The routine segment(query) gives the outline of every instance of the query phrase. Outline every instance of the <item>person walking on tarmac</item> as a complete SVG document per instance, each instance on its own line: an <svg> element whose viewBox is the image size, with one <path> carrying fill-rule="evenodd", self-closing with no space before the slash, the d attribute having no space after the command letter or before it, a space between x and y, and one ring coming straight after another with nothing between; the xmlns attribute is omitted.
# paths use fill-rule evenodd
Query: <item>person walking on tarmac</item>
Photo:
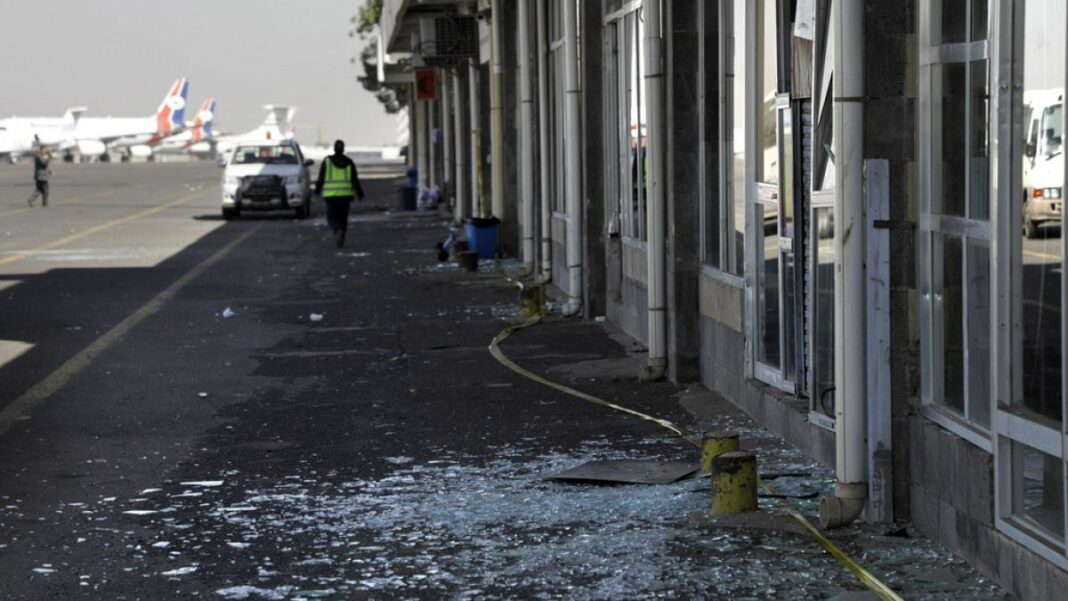
<svg viewBox="0 0 1068 601"><path fill-rule="evenodd" d="M315 189L322 197L326 204L327 214L327 222L334 234L337 248L344 247L350 206L354 196L363 201L364 193L359 180L356 166L353 161L344 154L345 146L343 140L337 140L334 145L334 154L326 158L321 165Z"/></svg>
<svg viewBox="0 0 1068 601"><path fill-rule="evenodd" d="M50 165L52 157L48 147L42 144L39 148L38 153L34 158L34 168L35 190L27 200L29 206L33 208L36 197L40 196L42 200L42 206L47 207L49 196L49 180L52 173Z"/></svg>

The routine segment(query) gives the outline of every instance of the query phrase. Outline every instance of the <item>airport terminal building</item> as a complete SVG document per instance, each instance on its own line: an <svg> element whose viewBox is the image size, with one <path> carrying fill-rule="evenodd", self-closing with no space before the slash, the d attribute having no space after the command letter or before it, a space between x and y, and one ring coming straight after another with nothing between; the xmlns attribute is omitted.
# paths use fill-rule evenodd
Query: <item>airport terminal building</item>
<svg viewBox="0 0 1068 601"><path fill-rule="evenodd" d="M516 258L564 296L563 313L588 318L603 315L650 349L642 378L702 383L817 460L836 469L838 491L821 505L821 522L833 526L855 519L908 522L965 558L1021 599L1054 599L1068 589L1068 429L1066 421L1063 204L1063 102L1068 16L1061 0L499 0L422 2L385 0L381 17L379 78L392 85L412 85L410 157L424 186L438 186L454 203L456 220L491 215L500 219L499 255Z"/></svg>

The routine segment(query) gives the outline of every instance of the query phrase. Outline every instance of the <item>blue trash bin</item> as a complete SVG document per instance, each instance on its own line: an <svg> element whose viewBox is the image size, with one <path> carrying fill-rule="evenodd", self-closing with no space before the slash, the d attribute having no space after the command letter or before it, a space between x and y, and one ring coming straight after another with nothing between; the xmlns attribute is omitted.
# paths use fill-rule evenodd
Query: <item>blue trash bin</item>
<svg viewBox="0 0 1068 601"><path fill-rule="evenodd" d="M418 170L417 166L410 166L406 172L408 181L408 186L412 188L418 188Z"/></svg>
<svg viewBox="0 0 1068 601"><path fill-rule="evenodd" d="M496 256L499 219L492 217L488 218L472 218L465 223L465 228L469 249L477 254L480 259L492 259Z"/></svg>

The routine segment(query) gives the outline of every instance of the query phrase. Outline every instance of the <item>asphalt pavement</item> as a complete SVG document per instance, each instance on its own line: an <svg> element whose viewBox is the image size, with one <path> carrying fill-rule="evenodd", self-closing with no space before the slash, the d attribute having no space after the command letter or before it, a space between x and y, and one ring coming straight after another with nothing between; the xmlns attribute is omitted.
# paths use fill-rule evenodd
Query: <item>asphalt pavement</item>
<svg viewBox="0 0 1068 601"><path fill-rule="evenodd" d="M486 348L502 327L519 321L512 263L483 262L479 274L462 274L453 262L437 263L433 245L447 234L447 214L390 212L401 178L383 168L364 171L368 200L355 206L346 248L335 249L319 202L307 221L285 214L250 215L228 223L219 218L217 167L206 163L58 165L50 207L27 208L29 166L0 166L0 592L9 599L316 598L864 598L863 585L769 499L761 499L761 512L739 522L709 517L708 483L699 477L661 486L594 486L546 481L544 477L593 459L696 460L693 449L666 430L544 387L503 368ZM694 429L731 427L761 456L762 469L802 475L779 480L797 508L814 513L813 493L829 488L832 477L726 404L695 387L636 383L644 348L600 321L551 318L506 340L504 352L534 372ZM859 527L832 534L834 540L907 598L1001 599L1001 593L960 561L917 536Z"/></svg>

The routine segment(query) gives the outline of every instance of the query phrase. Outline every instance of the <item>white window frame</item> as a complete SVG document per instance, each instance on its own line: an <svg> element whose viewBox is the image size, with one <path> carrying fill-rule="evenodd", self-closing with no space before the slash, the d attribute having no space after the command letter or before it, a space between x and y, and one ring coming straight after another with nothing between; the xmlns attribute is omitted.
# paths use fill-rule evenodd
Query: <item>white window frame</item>
<svg viewBox="0 0 1068 601"><path fill-rule="evenodd" d="M758 201L761 188L768 188L768 184L757 181L757 160L751 158L762 156L763 150L759 140L761 132L757 131L760 122L758 102L760 92L757 77L757 43L763 41L762 35L758 35L758 5L764 0L746 1L745 36L746 52L745 153L747 158L745 166L746 206L745 259L745 285L747 346L746 359L746 377L757 380L791 394L797 394L797 382L785 377L781 368L763 363L758 359L760 330L764 318L758 312L759 306L758 299L759 287L763 285L759 266L764 262L764 226L763 203ZM779 320L778 327L780 363L785 364L787 354L795 354L794 345L786 345L788 338L784 333L785 312L796 310L784 302L785 278L783 271L784 265L781 247L779 251L778 294L775 302L779 303ZM783 152L782 125L782 111L792 111L787 94L777 93L775 110L777 150L781 158ZM781 244L779 229L783 210L781 194L777 194L779 206L775 236ZM783 42L778 37L778 10L771 18L776 20L776 65L778 65L779 46ZM781 170L777 190L794 183L785 181L787 174ZM793 319L801 319L801 314L794 314ZM800 135L797 124L794 135ZM801 357L794 357L794 362L799 361ZM794 189L794 197L800 191ZM797 122L796 116L790 118Z"/></svg>
<svg viewBox="0 0 1068 601"><path fill-rule="evenodd" d="M602 25L604 31L610 31L609 25L614 24L614 35L618 36L616 68L618 89L612 90L606 89L606 93L617 93L616 113L605 117L612 120L604 127L606 136L619 135L618 157L606 157L606 161L619 160L619 171L608 171L619 177L618 203L620 236L624 240L645 249L647 236L646 227L646 213L648 205L648 184L642 181L641 187L643 198L639 201L636 211L631 205L631 195L634 188L632 180L629 150L630 135L627 130L620 129L620 114L626 111L628 120L631 108L628 102L627 87L631 73L626 69L626 39L635 33L627 28L628 17L634 15L634 27L640 31L643 23L642 11L644 0L633 0L622 5L619 9L603 16ZM636 68L640 69L645 54L640 44L644 44L643 33L633 37L634 43ZM639 126L638 137L638 162L642 157L640 149L644 137ZM639 73L638 85L645 86L645 73ZM637 167L639 178L646 174L640 163ZM642 95L641 90L634 92L640 104ZM640 118L642 109L639 104L638 113ZM606 44L604 56L608 57Z"/></svg>
<svg viewBox="0 0 1068 601"><path fill-rule="evenodd" d="M738 247L735 242L736 228L734 211L733 152L732 144L735 109L733 100L734 46L740 42L745 43L745 36L734 31L735 2L729 0L719 2L716 22L709 28L706 12L714 4L701 1L698 6L698 21L700 29L698 79L700 144L699 149L700 181L700 259L703 274L740 289L744 287L744 259L742 271L734 268L738 263ZM710 92L709 82L714 79L717 83L718 113L716 146L719 158L714 165L709 165L706 153L706 129L710 124L704 108ZM718 266L708 261L709 198L717 197L717 218L712 227L718 228ZM708 44L718 44L717 65L706 64L706 49ZM710 182L709 169L715 170L718 175L714 189ZM744 112L739 116L744 120Z"/></svg>
<svg viewBox="0 0 1068 601"><path fill-rule="evenodd" d="M989 0L988 33L985 44L973 43L935 51L926 48L932 26L930 3L920 3L918 32L920 64L918 119L920 186L920 222L918 248L923 362L922 387L924 415L949 431L993 454L995 528L1062 569L1068 569L1068 454L1068 380L1062 381L1062 418L1059 428L1020 411L1013 403L1023 396L1022 343L1022 321L1021 218L1022 162L1026 124L1022 121L1023 68L1013 59L1022 55L1022 40L1012 26L1023 29L1025 0ZM931 233L939 230L966 238L987 238L990 247L991 427L988 431L953 412L931 402L932 380L941 349L932 348L933 331L941 331L942 325L931 310L933 272ZM932 165L930 160L933 128L927 127L923 116L932 114L930 66L933 62L966 60L977 57L988 58L989 122L989 224L963 218L931 214ZM1058 540L1014 513L1013 443L1023 444L1061 462L1064 532ZM1068 306L1065 274L1061 271L1062 310ZM1068 340L1068 319L1062 319L1062 343ZM1068 353L1062 353L1062 372L1068 368ZM1067 236L1061 233L1062 257ZM1063 30L1068 32L1068 19Z"/></svg>
<svg viewBox="0 0 1068 601"><path fill-rule="evenodd" d="M997 129L992 129L991 180L1009 182L997 194L991 208L992 228L995 232L992 251L993 352L992 365L994 400L993 421L996 528L1062 569L1068 569L1068 419L1068 380L1062 381L1062 417L1059 429L1028 417L1013 409L1014 401L1023 396L1022 371L1017 363L1022 355L1022 280L1020 251L1022 247L1021 216L1022 165L1024 130L1028 125L1022 122L1023 68L1013 61L1013 56L1022 56L1022 44L1011 24L1023 28L1025 3L1018 0L991 0L990 64L997 66L991 70L992 114L1012 118L999 118ZM1062 468L1062 499L1065 531L1059 542L1013 515L1013 467L1012 446L1014 442L1024 444L1060 460ZM1062 313L1068 302L1064 294L1067 279L1061 271ZM1062 318L1062 346L1068 338L1068 319ZM1062 353L1062 374L1068 367L1068 354ZM1066 238L1063 228L1060 240L1063 258ZM1061 26L1068 32L1068 20Z"/></svg>
<svg viewBox="0 0 1068 601"><path fill-rule="evenodd" d="M987 452L994 452L989 429L968 419L970 408L968 393L968 325L964 315L957 317L963 321L963 416L934 400L943 396L943 341L944 323L941 310L942 296L934 292L941 289L943 255L936 269L933 238L936 234L956 236L962 240L961 261L966 274L969 241L985 241L990 249L991 287L996 286L992 220L998 200L995 177L988 177L989 221L933 213L934 196L942 189L933 161L934 150L940 143L941 127L927 125L938 118L932 104L932 69L934 65L961 63L971 65L973 61L987 59L988 89L995 90L996 69L989 50L995 33L994 14L989 14L986 40L968 43L945 44L933 49L929 45L935 23L931 0L921 2L918 12L919 24L917 33L919 65L917 121L919 186L919 206L917 235L918 281L921 345L921 399L923 415ZM988 120L990 173L994 171L995 157L993 120ZM992 323L990 327L991 346L995 348L993 322L996 314L995 287L990 296ZM994 116L999 105L992 96L989 115ZM994 418L993 398L991 394L991 422ZM970 119L966 117L966 132L970 132ZM962 297L962 305L967 312L967 301ZM964 18L969 28L970 14ZM962 283L962 295L968 293ZM970 145L967 137L961 144ZM987 0L992 4L1000 0Z"/></svg>

